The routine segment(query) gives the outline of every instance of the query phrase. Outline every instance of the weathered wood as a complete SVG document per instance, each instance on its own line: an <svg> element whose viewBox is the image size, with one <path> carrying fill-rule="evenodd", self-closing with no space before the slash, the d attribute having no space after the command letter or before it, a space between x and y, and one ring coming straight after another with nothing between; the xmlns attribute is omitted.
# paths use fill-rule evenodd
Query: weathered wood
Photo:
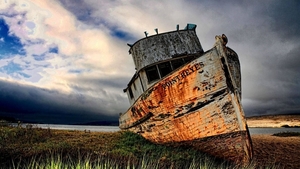
<svg viewBox="0 0 300 169"><path fill-rule="evenodd" d="M129 52L131 53L137 70L139 70L146 66L151 64L157 62L164 60L169 59L185 54L185 55L199 52L203 53L203 50L199 40L196 35L196 32L193 30L182 30L178 31L175 31L156 35L145 38L138 41L130 48Z"/></svg>
<svg viewBox="0 0 300 169"><path fill-rule="evenodd" d="M251 139L249 135L243 110L241 106L241 85L240 66L237 54L231 49L226 47L224 36L216 36L216 42L213 48L200 56L196 51L194 54L197 58L190 62L175 70L168 75L152 85L134 101L128 111L120 115L120 129L129 130L140 134L147 139L154 142L163 144L176 143L188 144L198 149L216 156L237 162L249 162L252 157L252 150ZM147 66L149 59L142 64L138 65ZM138 42L146 44L147 38ZM163 38L167 38L168 33L165 33ZM169 49L164 55L168 55ZM143 73L141 69L138 73ZM167 60L168 56L163 58ZM168 38L172 39L173 35ZM146 53L151 54L148 50ZM156 58L156 54L152 57Z"/></svg>

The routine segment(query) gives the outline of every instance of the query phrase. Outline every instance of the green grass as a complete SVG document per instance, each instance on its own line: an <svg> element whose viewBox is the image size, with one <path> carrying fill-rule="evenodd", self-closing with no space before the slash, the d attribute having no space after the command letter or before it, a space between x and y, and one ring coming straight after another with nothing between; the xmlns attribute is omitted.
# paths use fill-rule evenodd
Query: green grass
<svg viewBox="0 0 300 169"><path fill-rule="evenodd" d="M138 163L136 164L129 160L128 160L127 164L123 165L120 165L117 160L108 159L104 159L100 157L96 160L92 160L88 157L85 158L80 160L68 159L70 160L63 160L61 156L59 155L55 156L52 156L45 159L41 159L37 158L38 159L33 159L27 163L21 165L20 163L13 163L12 167L13 169L30 168L34 169L32 168L40 169L38 168L53 169L71 168L78 169L110 169L108 168L117 169L122 168L135 169L133 168L142 169L148 169L171 168L176 168L178 167L174 165L168 166L164 166L160 165L160 161L158 160L151 160L145 157L139 159ZM193 162L187 165L183 168L188 168L192 169L197 168L216 168L210 163L203 163L201 166L195 159ZM228 168L225 166L221 168Z"/></svg>
<svg viewBox="0 0 300 169"><path fill-rule="evenodd" d="M51 154L45 158L39 158L37 157L33 158L25 163L21 161L17 162L17 163L13 161L11 167L7 168L18 169L28 168L33 169L41 169L39 168L48 169L65 169L63 168L70 169L68 168L77 169L100 169L117 168L121 168L117 163L116 161L105 159L101 159L101 158L92 161L89 156L88 156L81 158L75 160L70 157L65 159L59 154Z"/></svg>
<svg viewBox="0 0 300 169"><path fill-rule="evenodd" d="M193 149L189 147L179 146L175 147L171 146L153 144L137 134L130 132L94 132L72 131L41 129L31 125L14 127L7 125L2 125L0 128L0 167L5 168L19 169L22 168L109 168L172 168L187 168L191 169L198 168L240 168L225 161L216 159ZM253 163L249 166L243 168L259 168Z"/></svg>

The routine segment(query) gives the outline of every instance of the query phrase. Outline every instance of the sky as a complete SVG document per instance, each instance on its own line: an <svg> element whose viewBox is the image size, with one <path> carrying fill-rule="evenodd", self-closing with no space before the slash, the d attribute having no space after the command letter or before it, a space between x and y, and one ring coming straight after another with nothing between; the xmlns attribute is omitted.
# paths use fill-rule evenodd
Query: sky
<svg viewBox="0 0 300 169"><path fill-rule="evenodd" d="M299 15L300 1L264 0L247 1L243 0L230 1L212 0L166 0L162 1L116 0L0 0L0 116L13 117L17 119L45 123L76 124L97 121L117 121L119 114L126 111L129 107L127 96L123 91L135 71L132 59L128 52L129 48L126 43L132 44L145 36L144 31L154 36L156 27L160 33L175 30L178 23L182 30L188 22L197 25L196 32L205 52L213 47L215 35L225 34L228 38L228 46L237 52L241 63L242 83L242 103L246 116L281 114L300 114L300 19Z"/></svg>

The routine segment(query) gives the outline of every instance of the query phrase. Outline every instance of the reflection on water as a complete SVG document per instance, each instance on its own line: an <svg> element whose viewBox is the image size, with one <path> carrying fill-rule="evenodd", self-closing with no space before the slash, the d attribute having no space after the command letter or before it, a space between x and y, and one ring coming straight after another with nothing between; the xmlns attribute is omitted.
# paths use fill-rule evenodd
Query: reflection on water
<svg viewBox="0 0 300 169"><path fill-rule="evenodd" d="M249 128L249 131L251 135L260 134L273 134L283 132L300 132L300 128Z"/></svg>

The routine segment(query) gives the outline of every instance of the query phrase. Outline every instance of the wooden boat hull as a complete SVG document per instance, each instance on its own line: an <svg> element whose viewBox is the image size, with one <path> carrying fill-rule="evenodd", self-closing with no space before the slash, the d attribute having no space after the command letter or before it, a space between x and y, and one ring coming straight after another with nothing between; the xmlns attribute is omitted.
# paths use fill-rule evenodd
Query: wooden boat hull
<svg viewBox="0 0 300 169"><path fill-rule="evenodd" d="M156 83L142 94L130 108L125 113L120 116L120 128L138 133L150 141L161 144L177 143L190 145L202 151L218 157L237 162L249 162L252 157L252 150L251 139L249 134L240 100L240 75L235 66L238 60L231 50L222 45L222 41L218 40L214 48L187 64L181 67Z"/></svg>

